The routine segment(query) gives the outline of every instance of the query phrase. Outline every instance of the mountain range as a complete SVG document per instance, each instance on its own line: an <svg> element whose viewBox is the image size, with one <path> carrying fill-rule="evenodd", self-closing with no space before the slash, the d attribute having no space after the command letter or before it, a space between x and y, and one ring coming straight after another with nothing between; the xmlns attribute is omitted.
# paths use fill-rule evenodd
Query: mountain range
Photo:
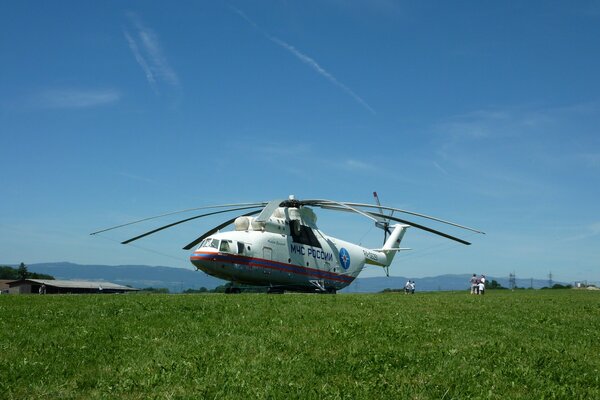
<svg viewBox="0 0 600 400"><path fill-rule="evenodd" d="M189 269L159 266L129 265L110 266L104 265L83 265L66 262L56 262L54 263L47 263L31 264L27 266L29 272L37 272L52 275L57 279L103 281L129 286L141 289L150 287L157 288L167 288L172 293L182 292L187 289L198 289L202 287L212 289L227 282L208 275L201 271L196 271Z"/></svg>
<svg viewBox="0 0 600 400"><path fill-rule="evenodd" d="M167 288L172 293L177 293L189 289L198 289L202 287L213 289L228 282L210 276L201 271L196 271L189 269L159 266L129 265L110 266L104 265L83 265L66 262L31 264L27 266L29 271L52 275L57 279L107 281L123 285L127 285L137 288ZM416 284L416 291L468 290L471 274L449 274L432 277L411 278ZM401 276L392 276L388 277L370 277L358 278L348 287L341 291L348 293L368 293L379 292L385 289L401 289L409 278ZM548 280L534 279L516 279L516 287L537 289L548 286ZM505 278L488 276L488 282L495 280L504 287L509 287L509 278Z"/></svg>

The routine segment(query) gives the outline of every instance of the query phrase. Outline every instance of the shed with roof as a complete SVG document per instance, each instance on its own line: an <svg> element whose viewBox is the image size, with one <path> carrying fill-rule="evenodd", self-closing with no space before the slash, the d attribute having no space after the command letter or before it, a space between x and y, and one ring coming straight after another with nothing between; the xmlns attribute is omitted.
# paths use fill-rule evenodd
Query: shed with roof
<svg viewBox="0 0 600 400"><path fill-rule="evenodd" d="M0 294L9 293L9 287L8 283L12 282L14 280L0 280Z"/></svg>
<svg viewBox="0 0 600 400"><path fill-rule="evenodd" d="M89 281L67 280L26 279L8 282L9 290L11 294L36 294L40 293L47 294L72 294L95 293L124 293L138 291L139 289L129 287L105 281Z"/></svg>

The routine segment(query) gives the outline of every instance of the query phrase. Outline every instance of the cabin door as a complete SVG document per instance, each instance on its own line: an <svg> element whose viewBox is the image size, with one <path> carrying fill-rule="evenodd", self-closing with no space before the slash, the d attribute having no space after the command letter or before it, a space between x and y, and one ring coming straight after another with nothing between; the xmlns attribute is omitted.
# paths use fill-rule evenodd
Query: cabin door
<svg viewBox="0 0 600 400"><path fill-rule="evenodd" d="M272 260L272 249L268 247L263 247L263 258L267 260Z"/></svg>

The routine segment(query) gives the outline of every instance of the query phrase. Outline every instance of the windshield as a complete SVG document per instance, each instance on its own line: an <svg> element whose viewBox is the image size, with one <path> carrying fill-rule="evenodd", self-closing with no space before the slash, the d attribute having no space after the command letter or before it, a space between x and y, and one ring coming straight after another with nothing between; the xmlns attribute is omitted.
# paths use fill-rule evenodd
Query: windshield
<svg viewBox="0 0 600 400"><path fill-rule="evenodd" d="M206 239L203 245L205 247L211 247L217 249L218 249L219 245L219 240L210 238Z"/></svg>

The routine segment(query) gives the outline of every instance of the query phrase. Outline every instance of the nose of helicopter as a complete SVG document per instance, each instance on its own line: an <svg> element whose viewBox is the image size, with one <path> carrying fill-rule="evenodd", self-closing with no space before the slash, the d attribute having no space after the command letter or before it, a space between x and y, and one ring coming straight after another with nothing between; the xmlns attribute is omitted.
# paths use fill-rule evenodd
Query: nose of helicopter
<svg viewBox="0 0 600 400"><path fill-rule="evenodd" d="M214 275L215 271L213 270L216 268L217 254L202 253L198 251L196 251L190 255L190 262L197 268L195 269L201 270L206 273L210 275Z"/></svg>
<svg viewBox="0 0 600 400"><path fill-rule="evenodd" d="M190 255L190 261L197 269L201 269L204 270L206 264L205 261L208 261L209 258L206 257L206 255L203 255L196 251Z"/></svg>

